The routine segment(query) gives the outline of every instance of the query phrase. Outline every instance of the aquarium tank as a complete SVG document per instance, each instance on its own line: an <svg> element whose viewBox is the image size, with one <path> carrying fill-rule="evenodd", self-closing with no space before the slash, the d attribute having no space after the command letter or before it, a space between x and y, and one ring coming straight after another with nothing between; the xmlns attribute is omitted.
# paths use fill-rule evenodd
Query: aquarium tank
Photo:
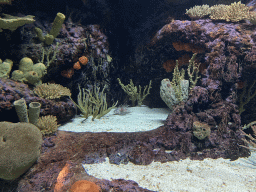
<svg viewBox="0 0 256 192"><path fill-rule="evenodd" d="M233 192L256 191L256 20L256 0L250 0L76 0L0 0L0 192L7 192L200 192L218 191Z"/></svg>

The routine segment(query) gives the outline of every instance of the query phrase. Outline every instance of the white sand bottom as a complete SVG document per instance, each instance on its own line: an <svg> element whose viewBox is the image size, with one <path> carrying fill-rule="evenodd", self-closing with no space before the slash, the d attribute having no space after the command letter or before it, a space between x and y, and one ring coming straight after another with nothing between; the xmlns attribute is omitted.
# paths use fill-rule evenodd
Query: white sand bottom
<svg viewBox="0 0 256 192"><path fill-rule="evenodd" d="M130 113L123 115L114 115L114 108L110 112L99 119L94 119L93 122L91 116L87 119L83 118L82 116L78 116L67 123L59 127L58 130L76 132L133 132L146 131L153 130L163 125L167 117L171 110L167 108L150 108L144 105L140 107L129 107L128 109Z"/></svg>
<svg viewBox="0 0 256 192"><path fill-rule="evenodd" d="M181 192L185 191L190 192L256 192L256 165L253 166L248 163L246 163L244 158L241 158L235 161L231 161L220 158L216 160L210 159L206 159L203 161L192 161L188 159L177 162L170 162L164 163L154 162L147 166L137 165L130 163L126 165L119 165L109 164L108 158L105 163L97 164L85 164L83 165L87 173L98 178L111 180L114 179L119 179L132 180L138 183L140 187L159 192ZM133 132L153 130L164 124L164 122L171 110L167 109L151 109L146 106L129 108L130 113L124 116L114 115L114 110L104 116L100 119L91 120L91 117L84 121L84 118L78 116L67 123L59 127L59 130L78 132ZM256 163L256 154L255 153L249 158L254 159L255 165Z"/></svg>
<svg viewBox="0 0 256 192"><path fill-rule="evenodd" d="M138 183L140 187L159 192L181 192L185 191L190 192L256 192L256 167L246 162L246 158L241 158L235 161L232 161L220 158L221 159L206 159L202 161L194 160L193 161L188 159L177 162L170 162L164 163L154 162L147 166L141 165L135 165L129 162L127 165L120 165L110 164L107 157L106 162L98 164L82 164L87 173L97 178L110 180L117 179L133 180ZM255 152L250 158L256 158Z"/></svg>

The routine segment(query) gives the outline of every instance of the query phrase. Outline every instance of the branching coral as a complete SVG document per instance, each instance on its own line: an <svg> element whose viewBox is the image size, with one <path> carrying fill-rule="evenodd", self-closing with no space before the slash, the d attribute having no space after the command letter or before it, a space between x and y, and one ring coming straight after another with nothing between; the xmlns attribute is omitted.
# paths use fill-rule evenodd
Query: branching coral
<svg viewBox="0 0 256 192"><path fill-rule="evenodd" d="M71 97L70 98L76 105L80 110L82 113L84 118L86 119L90 116L92 116L92 122L96 117L96 119L100 119L103 116L110 112L110 110L114 108L117 104L119 102L117 102L111 106L113 107L108 108L107 106L106 95L104 92L104 91L106 87L104 86L103 90L100 92L100 88L96 86L94 86L93 90L88 90L90 89L84 90L86 89L81 89L79 85L79 92L77 100L77 104L73 101Z"/></svg>
<svg viewBox="0 0 256 192"><path fill-rule="evenodd" d="M197 19L202 18L211 14L211 10L209 6L210 5L203 5L201 6L195 6L192 8L186 10L186 14L191 18L193 19Z"/></svg>
<svg viewBox="0 0 256 192"><path fill-rule="evenodd" d="M256 139L250 134L248 134L244 133L245 137L249 140L243 139L243 141L249 145L249 147L245 146L241 146L247 148L253 151L256 151ZM254 135L256 136L256 121L254 121L248 124L243 126L242 129L244 130L250 128L252 129Z"/></svg>
<svg viewBox="0 0 256 192"><path fill-rule="evenodd" d="M34 93L41 97L45 99L55 99L59 98L63 96L71 96L71 93L69 89L58 84L45 83L40 85L39 85L34 88Z"/></svg>
<svg viewBox="0 0 256 192"><path fill-rule="evenodd" d="M134 85L132 80L130 80L130 84L126 85L123 84L119 78L117 78L117 79L123 90L127 93L130 98L129 98L132 102L132 106L135 106L136 99L138 103L138 106L141 106L143 101L149 93L149 92L152 87L151 88L151 83L152 81L149 82L149 85L144 87L144 90L142 94L141 92L141 88L140 84L138 89L137 86Z"/></svg>
<svg viewBox="0 0 256 192"><path fill-rule="evenodd" d="M193 54L193 56L192 57L190 61L189 59L189 65L187 70L189 78L190 84L190 89L193 89L195 86L199 78L200 80L201 76L198 75L199 71L199 68L200 64L195 63L195 58L197 54Z"/></svg>
<svg viewBox="0 0 256 192"><path fill-rule="evenodd" d="M184 79L185 75L185 71L183 68L180 72L178 65L179 67L179 63L177 59L176 61L176 65L174 69L172 81L171 80L171 83L169 79L163 79L161 82L160 91L160 95L162 99L172 111L173 105L174 105L178 104L183 101L184 103L188 98L189 87L191 90L196 84L200 76L198 76L199 70L199 65L195 63L195 60L196 54L193 54L193 55L189 62L188 71L189 81Z"/></svg>
<svg viewBox="0 0 256 192"><path fill-rule="evenodd" d="M254 80L252 84L248 85L250 86L248 88L247 82L244 83L243 90L241 94L239 96L239 113L240 115L245 111L244 106L248 104L251 100L253 98L256 96L256 91L255 86L256 80Z"/></svg>
<svg viewBox="0 0 256 192"><path fill-rule="evenodd" d="M47 67L49 67L52 62L55 61L57 53L59 52L58 47L59 47L59 43L57 41L55 48L51 47L47 47L47 48L42 46L41 48L42 54L41 58L40 63L44 63L45 59L46 60L46 64L44 65ZM51 55L51 60L50 58Z"/></svg>
<svg viewBox="0 0 256 192"><path fill-rule="evenodd" d="M223 20L227 21L236 22L248 19L250 18L250 14L249 10L250 8L244 4L241 3L241 1L237 2L235 2L230 5L219 4L211 7L207 6L209 5L196 6L187 10L186 13L189 17L193 19L197 19L202 18L209 15L211 19L216 20Z"/></svg>
<svg viewBox="0 0 256 192"><path fill-rule="evenodd" d="M187 80L184 80L185 72L185 70L183 69L180 71L178 67L179 66L178 61L176 61L176 65L174 69L173 76L171 83L171 84L173 88L175 93L175 97L177 98L179 102L184 101L184 96L186 97L185 101L187 98L188 94L187 92L189 91L186 91L186 94L183 94L183 88L188 86L189 84ZM185 85L187 85L183 87L183 83Z"/></svg>
<svg viewBox="0 0 256 192"><path fill-rule="evenodd" d="M47 116L39 117L38 121L36 125L40 130L42 134L46 135L51 134L56 132L59 126L57 123L57 118L55 116L49 115Z"/></svg>
<svg viewBox="0 0 256 192"><path fill-rule="evenodd" d="M231 3L231 5L216 5L212 7L211 8L211 13L210 18L214 20L224 20L233 22L237 22L243 20L245 20L249 18L249 7L244 4L240 3L242 2L241 1L237 2Z"/></svg>

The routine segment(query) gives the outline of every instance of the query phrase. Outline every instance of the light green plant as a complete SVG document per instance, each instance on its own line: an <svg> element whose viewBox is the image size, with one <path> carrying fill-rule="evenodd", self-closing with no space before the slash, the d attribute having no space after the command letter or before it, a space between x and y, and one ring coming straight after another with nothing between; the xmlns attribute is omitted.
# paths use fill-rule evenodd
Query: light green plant
<svg viewBox="0 0 256 192"><path fill-rule="evenodd" d="M184 87L182 83L184 79L185 74L185 70L183 69L180 71L178 67L179 66L178 61L177 59L176 61L176 65L174 69L173 76L171 83L172 86L174 90L175 96L178 100L180 102L184 100L184 94L182 90ZM187 83L188 82L184 83L187 84ZM185 87L187 87L186 84ZM187 93L186 95L188 95Z"/></svg>
<svg viewBox="0 0 256 192"><path fill-rule="evenodd" d="M58 49L59 45L59 44L57 41L55 48L50 47L48 48L47 48L43 46L41 48L42 55L41 57L41 61L40 59L39 63L45 63L46 67L48 68L52 62L56 59L56 56L59 51ZM51 55L51 60L50 58Z"/></svg>
<svg viewBox="0 0 256 192"><path fill-rule="evenodd" d="M187 70L189 78L190 84L190 89L193 89L197 83L198 79L199 79L202 77L198 75L199 71L199 68L200 64L195 63L195 59L197 54L195 53L189 61L189 65Z"/></svg>
<svg viewBox="0 0 256 192"><path fill-rule="evenodd" d="M0 0L0 4L7 4L11 5L12 4L12 0Z"/></svg>
<svg viewBox="0 0 256 192"><path fill-rule="evenodd" d="M189 62L188 71L187 69L189 80L185 80L185 69L179 70L179 64L177 59L176 61L176 65L174 69L172 81L170 83L170 80L166 78L161 81L160 91L160 95L162 99L171 110L172 110L174 105L178 104L183 101L184 102L188 99L189 89L193 89L195 86L200 76L198 76L199 70L199 64L195 63L195 58L197 54L195 52Z"/></svg>
<svg viewBox="0 0 256 192"><path fill-rule="evenodd" d="M256 11L251 11L250 13L249 20L251 24L256 25Z"/></svg>
<svg viewBox="0 0 256 192"><path fill-rule="evenodd" d="M132 106L135 106L135 103L137 100L138 106L141 106L143 101L146 97L146 96L150 94L149 92L152 87L151 86L152 81L150 79L149 85L144 87L143 93L141 92L141 88L140 84L138 89L137 86L134 85L132 79L130 79L130 84L126 85L123 84L119 78L117 78L117 79L123 90L127 93L130 98L129 99L131 100L132 104Z"/></svg>
<svg viewBox="0 0 256 192"><path fill-rule="evenodd" d="M32 71L34 71L38 74L39 78L42 78L47 72L47 67L42 63L36 63L38 64L34 64L32 68Z"/></svg>
<svg viewBox="0 0 256 192"><path fill-rule="evenodd" d="M253 98L256 96L256 91L255 86L256 80L254 80L249 86L249 88L246 81L245 84L243 88L242 92L239 97L239 114L241 115L245 110L244 106L248 104L251 100Z"/></svg>
<svg viewBox="0 0 256 192"><path fill-rule="evenodd" d="M248 146L240 145L241 146L245 148L250 149L252 151L256 151L256 139L250 134L248 134L244 133L245 138L242 139L244 142L248 144ZM256 121L254 121L248 124L243 126L242 129L244 130L250 128L252 129L253 135L256 135ZM256 158L254 162L255 166L256 164Z"/></svg>
<svg viewBox="0 0 256 192"><path fill-rule="evenodd" d="M100 88L96 86L91 90L82 88L82 90L79 85L79 92L77 100L77 104L73 101L71 97L70 98L76 105L80 110L82 113L84 118L86 119L90 116L92 116L92 122L96 117L96 119L100 119L100 118L108 113L117 105L118 101L109 108L107 106L106 95L104 92L104 91L106 87L105 85L101 92L100 93Z"/></svg>
<svg viewBox="0 0 256 192"><path fill-rule="evenodd" d="M184 81L185 71L183 68L180 72L178 65L179 67L178 60L176 60L176 65L174 69L172 81L171 83L174 89L176 97L177 97L179 101L185 100L184 99L184 97L182 95L182 91L183 87L181 82L182 82L183 79ZM189 78L189 88L192 89L194 88L199 78L200 80L201 76L198 75L199 71L199 66L200 64L195 63L195 59L197 54L195 53L189 61L189 63L187 71Z"/></svg>

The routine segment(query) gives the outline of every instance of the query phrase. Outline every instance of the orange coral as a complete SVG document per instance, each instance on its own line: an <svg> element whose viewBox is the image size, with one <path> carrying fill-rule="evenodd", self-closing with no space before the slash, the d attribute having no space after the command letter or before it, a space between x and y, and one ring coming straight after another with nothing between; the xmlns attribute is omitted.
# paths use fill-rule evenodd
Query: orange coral
<svg viewBox="0 0 256 192"><path fill-rule="evenodd" d="M88 58L84 56L83 56L79 58L79 62L83 65L86 65L88 62Z"/></svg>
<svg viewBox="0 0 256 192"><path fill-rule="evenodd" d="M176 65L176 60L167 60L167 61L163 63L163 67L166 71L167 72L172 72L174 69ZM187 64L188 64L190 59L192 58L188 55L190 54L184 54L183 56L178 58L177 61L178 59L179 69L182 65Z"/></svg>
<svg viewBox="0 0 256 192"><path fill-rule="evenodd" d="M73 66L74 69L76 70L80 70L81 68L81 66L79 62L80 61L76 62Z"/></svg>
<svg viewBox="0 0 256 192"><path fill-rule="evenodd" d="M176 63L174 60L167 60L167 61L163 63L163 67L167 73L170 72L172 72L174 70Z"/></svg>
<svg viewBox="0 0 256 192"><path fill-rule="evenodd" d="M71 192L98 192L100 191L100 187L94 183L86 180L81 180L76 182L71 186L70 191Z"/></svg>
<svg viewBox="0 0 256 192"><path fill-rule="evenodd" d="M64 184L63 184L67 178L69 173L70 173L70 164L67 163L59 173L58 177L57 178L57 183L55 185L54 192L59 192L63 191Z"/></svg>
<svg viewBox="0 0 256 192"><path fill-rule="evenodd" d="M73 76L74 72L74 68L72 68L65 70L61 71L61 74L63 77L70 78Z"/></svg>
<svg viewBox="0 0 256 192"><path fill-rule="evenodd" d="M177 42L173 42L172 44L175 49L175 50L180 51L184 50L188 52L199 53L205 52L204 51L204 49L202 47L195 45L191 43L184 43L179 41Z"/></svg>
<svg viewBox="0 0 256 192"><path fill-rule="evenodd" d="M176 65L176 60L168 60L163 63L163 67L166 71L168 73L173 71ZM190 61L191 57L189 54L185 54L183 55L177 59L178 61L179 66L178 64L179 69L182 65L188 65L189 63L189 59ZM201 63L199 67L199 70L202 74L206 68L207 69L208 65L207 67L206 63ZM199 63L199 60L196 58L195 62L198 63Z"/></svg>
<svg viewBox="0 0 256 192"><path fill-rule="evenodd" d="M246 83L241 81L240 81L235 84L237 89L243 89L244 88Z"/></svg>

